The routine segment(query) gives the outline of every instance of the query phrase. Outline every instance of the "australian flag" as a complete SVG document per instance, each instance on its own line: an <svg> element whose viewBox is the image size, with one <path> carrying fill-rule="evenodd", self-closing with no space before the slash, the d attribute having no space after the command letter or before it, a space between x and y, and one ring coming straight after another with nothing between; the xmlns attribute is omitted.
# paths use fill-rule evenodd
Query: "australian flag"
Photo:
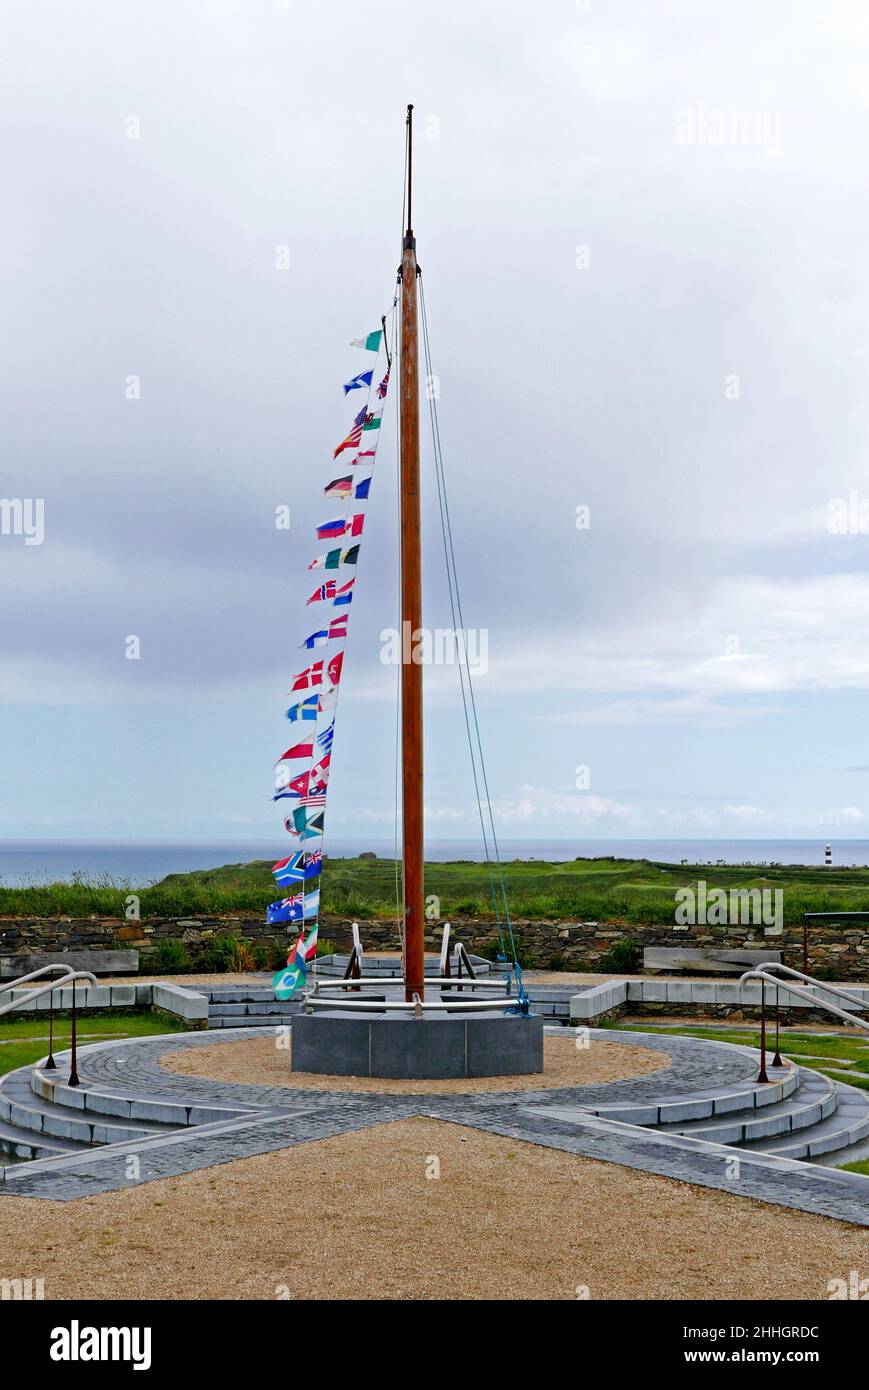
<svg viewBox="0 0 869 1390"><path fill-rule="evenodd" d="M304 893L300 892L267 905L267 924L273 924L283 922L301 920L304 909Z"/></svg>

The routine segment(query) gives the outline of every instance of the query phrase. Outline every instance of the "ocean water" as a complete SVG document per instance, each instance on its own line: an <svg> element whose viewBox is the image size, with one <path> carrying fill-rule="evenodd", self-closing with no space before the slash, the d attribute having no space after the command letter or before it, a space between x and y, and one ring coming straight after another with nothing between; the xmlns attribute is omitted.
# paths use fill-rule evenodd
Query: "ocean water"
<svg viewBox="0 0 869 1390"><path fill-rule="evenodd" d="M227 864L287 855L287 839L276 837L270 840L203 843L189 842L0 841L0 885L11 886L71 880L77 875L88 880L108 880L143 888L170 873L217 867ZM869 840L825 840L587 839L514 840L500 840L501 859L568 861L580 857L613 856L632 859L643 858L677 864L684 860L691 864L742 863L823 865L826 842L832 844L834 866L869 865ZM394 858L394 842L374 838L326 839L326 855L345 858L367 850L389 859ZM429 860L483 860L484 856L477 840L432 840L425 849Z"/></svg>

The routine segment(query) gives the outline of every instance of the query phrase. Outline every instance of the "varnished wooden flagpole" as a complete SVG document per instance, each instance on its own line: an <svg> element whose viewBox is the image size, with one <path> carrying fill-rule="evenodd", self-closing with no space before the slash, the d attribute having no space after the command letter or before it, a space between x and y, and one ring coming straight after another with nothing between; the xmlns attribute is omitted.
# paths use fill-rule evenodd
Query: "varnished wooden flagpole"
<svg viewBox="0 0 869 1390"><path fill-rule="evenodd" d="M404 238L401 271L400 449L402 674L401 685L404 903L404 971L407 1002L416 994L424 999L424 876L422 667L418 660L422 610L419 456L419 392L417 266L411 211L412 171L412 105L407 108L407 226Z"/></svg>

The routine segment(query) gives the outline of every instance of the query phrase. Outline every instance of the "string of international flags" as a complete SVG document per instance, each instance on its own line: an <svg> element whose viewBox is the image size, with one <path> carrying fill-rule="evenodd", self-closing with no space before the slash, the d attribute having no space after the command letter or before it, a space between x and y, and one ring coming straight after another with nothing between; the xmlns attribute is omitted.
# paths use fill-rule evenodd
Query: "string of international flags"
<svg viewBox="0 0 869 1390"><path fill-rule="evenodd" d="M283 824L288 833L301 841L301 847L272 867L277 886L288 893L268 906L267 923L299 924L299 936L289 954L286 968L274 975L273 986L278 998L288 998L305 982L308 962L316 956L324 827L336 709L350 614L348 610L353 600L356 575L345 580L341 574L318 585L305 604L327 604L339 613L325 619L298 646L305 651L342 644L292 675L291 694L314 691L291 703L285 712L289 722L313 725L308 735L286 749L276 761L274 802L292 802ZM341 474L324 487L325 498L344 504L344 511L316 527L317 540L353 540L354 545L340 545L313 559L307 570L336 570L357 565L376 453L392 364L383 326L350 344L376 355L374 365L343 383L344 398L357 389L367 393L365 406L356 414L349 432L333 451L332 463L340 459ZM386 351L386 371L374 387L381 348ZM323 728L318 727L323 714L330 716ZM308 842L321 839L316 849Z"/></svg>

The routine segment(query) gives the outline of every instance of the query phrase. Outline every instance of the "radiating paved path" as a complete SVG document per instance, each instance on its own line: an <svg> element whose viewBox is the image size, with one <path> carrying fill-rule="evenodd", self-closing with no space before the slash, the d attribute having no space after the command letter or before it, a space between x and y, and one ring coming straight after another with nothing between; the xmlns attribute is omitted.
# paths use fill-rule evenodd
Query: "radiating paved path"
<svg viewBox="0 0 869 1390"><path fill-rule="evenodd" d="M4 1169L0 1194L68 1200L191 1171L414 1116L425 1116L775 1204L869 1225L869 1179L854 1174L665 1133L588 1112L608 1107L707 1106L710 1098L750 1094L756 1084L757 1056L745 1049L694 1039L593 1029L592 1040L640 1045L670 1054L671 1066L650 1075L608 1083L541 1090L413 1095L308 1090L227 1083L167 1071L158 1060L170 1052L273 1034L273 1028L213 1032L101 1043L80 1051L79 1068L83 1091L140 1100L161 1100L237 1111L237 1117Z"/></svg>

